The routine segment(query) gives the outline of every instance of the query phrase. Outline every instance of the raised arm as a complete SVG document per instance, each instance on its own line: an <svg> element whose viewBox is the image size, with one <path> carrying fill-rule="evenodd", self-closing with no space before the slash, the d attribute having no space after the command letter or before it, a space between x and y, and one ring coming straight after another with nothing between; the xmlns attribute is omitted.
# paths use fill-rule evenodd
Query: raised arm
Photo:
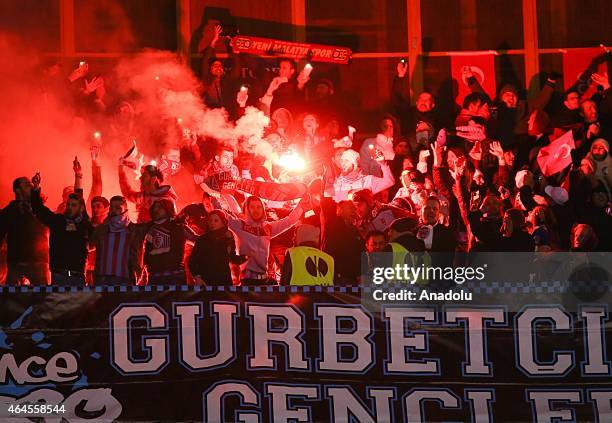
<svg viewBox="0 0 612 423"><path fill-rule="evenodd" d="M462 72L466 79L471 92L476 92L481 93L486 95L486 93L479 82L469 66L465 66L464 68L463 66Z"/></svg>
<svg viewBox="0 0 612 423"><path fill-rule="evenodd" d="M128 201L135 202L137 201L139 194L138 192L134 190L130 187L124 165L120 164L118 168L119 181L121 193Z"/></svg>
<svg viewBox="0 0 612 423"><path fill-rule="evenodd" d="M443 158L444 152L444 148L441 142L435 141L432 147L434 160L433 167L433 172L432 172L434 184L438 192L447 198L451 199L450 193L452 189L452 183L450 174L448 168L444 166L444 162Z"/></svg>
<svg viewBox="0 0 612 423"><path fill-rule="evenodd" d="M506 186L510 179L510 169L505 159L505 153L502 148L500 142L496 141L490 142L489 149L490 153L497 158L498 162L498 167L493 179L494 184L499 187L500 186Z"/></svg>
<svg viewBox="0 0 612 423"><path fill-rule="evenodd" d="M82 193L83 192L82 183L83 177L83 173L81 165L76 156L75 157L73 163L73 168L75 180L74 181L74 192L78 192Z"/></svg>
<svg viewBox="0 0 612 423"><path fill-rule="evenodd" d="M391 170L389 166L385 161L379 160L379 161L383 176L381 177L371 176L372 180L371 189L374 194L378 193L387 189L393 186L395 182L395 179Z"/></svg>
<svg viewBox="0 0 612 423"><path fill-rule="evenodd" d="M41 222L47 226L50 226L53 221L55 214L48 208L43 204L40 192L40 184L41 178L38 172L32 179L33 188L31 192L31 202L32 210L34 214Z"/></svg>
<svg viewBox="0 0 612 423"><path fill-rule="evenodd" d="M548 104L554 92L557 81L558 74L554 73L549 75L543 87L537 96L537 97L532 100L528 103L529 107L529 111L539 110L543 110Z"/></svg>
<svg viewBox="0 0 612 423"><path fill-rule="evenodd" d="M310 200L305 196L292 211L289 215L284 218L274 222L270 222L271 232L271 237L275 237L281 234L295 225L300 219L304 212L310 209Z"/></svg>
<svg viewBox="0 0 612 423"><path fill-rule="evenodd" d="M206 37L203 37L200 44L199 49L203 56L201 63L200 74L201 78L205 80L209 70L209 62L215 58L215 46L220 36L222 29L220 25L215 25L210 43L206 44Z"/></svg>
<svg viewBox="0 0 612 423"><path fill-rule="evenodd" d="M94 197L102 195L102 189L103 191L102 182L101 167L98 162L99 158L100 150L99 146L95 145L90 148L92 164L92 185L87 201L87 205L91 205L91 201Z"/></svg>
<svg viewBox="0 0 612 423"><path fill-rule="evenodd" d="M409 112L410 100L409 78L407 74L408 70L408 64L401 61L397 65L397 74L393 79L391 95L391 104L397 116L403 116Z"/></svg>

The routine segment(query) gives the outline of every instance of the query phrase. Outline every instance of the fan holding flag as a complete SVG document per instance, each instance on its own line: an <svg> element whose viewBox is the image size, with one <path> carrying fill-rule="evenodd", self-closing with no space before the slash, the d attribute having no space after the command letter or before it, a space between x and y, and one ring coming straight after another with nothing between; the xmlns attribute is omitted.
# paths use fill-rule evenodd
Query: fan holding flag
<svg viewBox="0 0 612 423"><path fill-rule="evenodd" d="M575 149L575 144L572 131L570 130L553 141L547 146L540 149L537 158L538 164L544 176L548 177L563 170L572 163L571 151Z"/></svg>

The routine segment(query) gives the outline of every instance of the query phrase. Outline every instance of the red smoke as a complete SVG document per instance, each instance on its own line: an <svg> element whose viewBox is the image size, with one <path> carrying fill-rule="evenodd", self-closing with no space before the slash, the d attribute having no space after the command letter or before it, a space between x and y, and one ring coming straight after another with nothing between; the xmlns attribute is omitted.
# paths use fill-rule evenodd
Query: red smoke
<svg viewBox="0 0 612 423"><path fill-rule="evenodd" d="M109 197L120 193L117 174L117 161L136 140L140 152L144 153L146 162L159 159L161 155L184 146L181 126L203 137L214 137L245 151L269 155L272 148L261 138L269 119L260 111L251 107L235 125L229 121L224 110L206 110L200 96L201 85L188 67L181 63L174 53L149 50L121 58L111 72L102 75L106 81L107 93L105 100L107 111L103 113L95 109L91 98L87 99L79 92L83 85L82 79L70 84L66 77L78 64L66 69L43 63L38 52L27 48L14 37L2 35L0 39L0 56L4 62L1 67L0 138L3 143L0 158L1 201L5 205L12 197L11 182L18 176L32 176L36 171L41 171L43 191L49 198L48 205L53 209L60 203L62 188L73 184L72 161L75 155L79 157L84 170L85 197L89 193L91 181L90 150L94 132L101 132L102 153L100 159L103 169L103 195ZM91 64L87 80L98 73ZM194 199L179 199L179 207ZM183 184L194 184L187 178L181 178ZM185 192L194 191L191 187L184 187ZM174 186L180 196L182 188Z"/></svg>

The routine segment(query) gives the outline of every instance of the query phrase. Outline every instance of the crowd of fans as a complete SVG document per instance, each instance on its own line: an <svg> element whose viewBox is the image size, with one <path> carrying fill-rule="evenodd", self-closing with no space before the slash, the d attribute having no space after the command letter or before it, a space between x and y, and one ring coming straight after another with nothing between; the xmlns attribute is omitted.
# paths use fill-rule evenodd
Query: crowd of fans
<svg viewBox="0 0 612 423"><path fill-rule="evenodd" d="M391 96L392 113L380 117L380 133L359 142L351 125L351 108L327 78L311 79L309 66L299 70L294 61L281 58L276 76L258 75L246 85L241 71L241 57L233 57L231 70L213 53L221 30L217 29L211 42L204 46L202 67L203 99L208 108L226 108L231 119L238 119L250 105L259 108L271 117L264 139L273 147L277 157L299 158L305 165L287 166L268 157L247 154L224 140L198 139L181 150L180 163L192 171L192 182L163 185L169 176L155 165L142 166L138 191L130 186L126 159L120 159L118 174L122 195L102 196L99 147L92 148L93 187L86 202L80 182L84 174L77 158L74 162L75 184L64 192L64 202L54 212L44 203L42 175L16 178L13 184L15 199L0 212L0 230L7 243L7 284L60 284L64 285L149 284L263 285L276 284L354 285L360 283L362 253L455 252L610 251L612 240L612 161L608 147L612 131L612 94L608 77L587 69L582 77L599 86L587 99L578 88L565 91L560 105L551 100L560 75L550 74L536 99L525 101L523 88L506 83L494 99L485 94L469 66L463 70L471 91L460 105L439 105L431 92L418 93L412 106L406 63L398 63ZM235 182L239 178L308 186L307 195L293 201L271 201L239 191ZM100 113L106 113L104 80L84 78L88 71L82 63L69 79L79 85ZM574 145L549 159L563 166L553 173L541 169L542 150L570 132ZM186 189L200 188L202 201L177 211L176 201ZM136 113L125 100L118 107L118 130ZM612 56L605 52L593 62L607 62L610 77ZM136 204L137 220L131 221L127 203Z"/></svg>

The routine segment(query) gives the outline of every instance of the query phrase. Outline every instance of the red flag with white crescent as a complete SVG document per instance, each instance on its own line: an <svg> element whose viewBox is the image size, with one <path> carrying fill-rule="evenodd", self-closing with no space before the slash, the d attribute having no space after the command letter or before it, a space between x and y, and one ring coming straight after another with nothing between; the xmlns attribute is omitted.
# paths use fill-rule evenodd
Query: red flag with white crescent
<svg viewBox="0 0 612 423"><path fill-rule="evenodd" d="M491 52L486 54L459 54L451 56L451 72L452 78L458 83L458 92L457 103L462 104L464 97L471 92L467 80L463 76L462 68L466 67L470 67L474 75L484 90L492 100L496 95L495 71L494 56Z"/></svg>
<svg viewBox="0 0 612 423"><path fill-rule="evenodd" d="M571 150L575 149L575 143L573 137L573 132L570 130L563 135L553 141L547 146L540 149L537 157L537 161L543 174L546 176L550 176L563 170L572 163Z"/></svg>

